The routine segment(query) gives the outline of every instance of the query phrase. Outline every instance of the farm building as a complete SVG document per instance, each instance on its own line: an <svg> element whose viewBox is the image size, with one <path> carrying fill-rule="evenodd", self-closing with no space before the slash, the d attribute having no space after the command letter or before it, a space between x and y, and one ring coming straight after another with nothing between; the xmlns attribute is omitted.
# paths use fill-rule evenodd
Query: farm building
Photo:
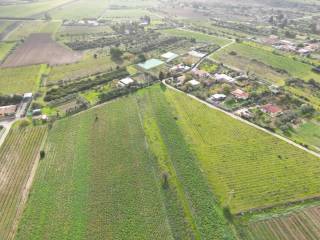
<svg viewBox="0 0 320 240"><path fill-rule="evenodd" d="M161 58L165 59L167 63L168 62L169 62L177 58L179 55L176 54L171 52L168 52L166 53L162 55L161 54Z"/></svg>
<svg viewBox="0 0 320 240"><path fill-rule="evenodd" d="M9 106L4 106L0 107L0 117L11 117L15 115L17 107L16 105L7 105Z"/></svg>
<svg viewBox="0 0 320 240"><path fill-rule="evenodd" d="M189 54L189 55L193 57L200 58L202 58L206 56L206 54L204 53L198 52L194 50L191 51L187 53Z"/></svg>
<svg viewBox="0 0 320 240"><path fill-rule="evenodd" d="M138 66L144 70L150 70L159 66L163 65L164 63L164 62L158 59L150 59L148 60L143 63L139 63Z"/></svg>
<svg viewBox="0 0 320 240"><path fill-rule="evenodd" d="M118 84L120 87L129 86L129 85L134 83L134 80L129 77L122 79L118 82Z"/></svg>
<svg viewBox="0 0 320 240"><path fill-rule="evenodd" d="M231 93L236 99L241 100L245 100L249 98L249 94L240 89L237 89L231 92Z"/></svg>
<svg viewBox="0 0 320 240"><path fill-rule="evenodd" d="M216 73L214 76L217 81L225 81L231 83L235 82L235 79L225 74L220 74Z"/></svg>
<svg viewBox="0 0 320 240"><path fill-rule="evenodd" d="M268 104L267 104L261 107L261 111L262 111L268 114L273 117L275 117L283 113L282 109L279 107L270 103Z"/></svg>

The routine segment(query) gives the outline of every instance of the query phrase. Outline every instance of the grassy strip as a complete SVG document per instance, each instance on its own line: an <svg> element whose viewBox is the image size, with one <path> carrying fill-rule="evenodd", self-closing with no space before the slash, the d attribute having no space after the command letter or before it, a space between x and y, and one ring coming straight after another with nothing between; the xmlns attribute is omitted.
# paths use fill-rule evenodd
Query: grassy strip
<svg viewBox="0 0 320 240"><path fill-rule="evenodd" d="M225 45L231 42L230 40L218 37L211 35L205 34L203 33L186 30L180 29L170 29L166 30L161 30L160 32L170 35L180 37L194 38L195 39L198 41L208 42L209 43L213 43L217 44L221 46Z"/></svg>
<svg viewBox="0 0 320 240"><path fill-rule="evenodd" d="M202 173L195 157L188 145L174 118L175 114L166 100L158 85L149 90L147 93L149 95L147 99L151 103L154 110L154 116L157 122L161 136L167 148L168 155L176 172L177 180L182 188L189 206L185 206L184 209L191 209L193 219L196 229L193 229L200 235L200 239L234 239L228 225L214 199L214 197ZM182 200L185 204L187 202Z"/></svg>

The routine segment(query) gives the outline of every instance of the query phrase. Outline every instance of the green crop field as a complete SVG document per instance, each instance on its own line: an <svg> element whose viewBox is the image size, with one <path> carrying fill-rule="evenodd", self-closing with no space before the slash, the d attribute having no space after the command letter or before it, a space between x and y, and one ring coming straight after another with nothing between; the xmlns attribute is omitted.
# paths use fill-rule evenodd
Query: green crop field
<svg viewBox="0 0 320 240"><path fill-rule="evenodd" d="M34 92L38 88L41 78L42 73L46 71L47 68L46 65L35 65L26 67L8 68L0 68L0 94L10 94L17 93Z"/></svg>
<svg viewBox="0 0 320 240"><path fill-rule="evenodd" d="M30 181L35 171L34 166L38 160L41 145L45 135L46 127L29 127L25 129L15 129L10 132L0 150L0 180L1 184L0 211L1 215L0 222L0 239L11 239L17 227L17 221L23 210L24 204L27 200L28 192L31 185Z"/></svg>
<svg viewBox="0 0 320 240"><path fill-rule="evenodd" d="M85 0L81 0L79 1L75 1L72 3L55 9L49 12L53 19L72 19L77 20L75 19L91 18L95 18L101 16L104 12L107 6L108 0L90 0L90 2L89 2Z"/></svg>
<svg viewBox="0 0 320 240"><path fill-rule="evenodd" d="M33 189L18 231L17 239L59 239L63 238L82 239L98 239L102 236L109 239L233 239L232 234L199 167L196 159L179 128L160 88L156 86L148 90L141 91L137 94L115 101L95 109L55 123L50 132L45 150L46 156L40 163ZM170 174L169 187L163 188L162 174L165 170Z"/></svg>
<svg viewBox="0 0 320 240"><path fill-rule="evenodd" d="M75 35L88 34L105 33L111 34L113 31L110 26L62 26L59 32L60 35Z"/></svg>
<svg viewBox="0 0 320 240"><path fill-rule="evenodd" d="M136 239L146 238L167 239L175 238L186 239L233 239L233 235L222 213L221 206L229 206L232 212L236 213L319 196L320 179L320 162L318 158L268 134L245 124L192 99L183 94L156 85L132 95L70 118L57 122L51 131L46 149L47 157L41 162L32 194L22 221L17 239L48 239L72 236L77 239L83 239L89 236L109 236L115 239L132 237ZM164 171L169 177L168 190L161 187L162 177ZM143 208L138 204L143 202Z"/></svg>
<svg viewBox="0 0 320 240"><path fill-rule="evenodd" d="M47 156L40 164L33 190L16 239L60 239L64 238L75 239L98 239L102 237L109 239L172 239L172 234L161 197L159 182L148 151L134 98L130 98L114 102L98 109L58 122L51 131L46 149ZM96 115L99 119L95 120Z"/></svg>
<svg viewBox="0 0 320 240"><path fill-rule="evenodd" d="M306 198L311 198L319 196L320 178L319 174L320 168L320 162L318 158L272 136L229 117L222 113L214 110L208 111L208 107L181 94L177 94L171 91L167 91L167 96L170 100L170 104L176 107L181 128L196 153L202 168L212 188L222 205L229 205L233 213L237 213L252 209L272 206L276 204L283 204L289 201L295 201Z"/></svg>
<svg viewBox="0 0 320 240"><path fill-rule="evenodd" d="M25 3L8 5L4 6L0 6L0 17L28 17L37 14L42 13L51 9L57 7L66 3L70 2L72 0L57 0L53 1L47 0L49 1L39 1L26 4Z"/></svg>
<svg viewBox="0 0 320 240"><path fill-rule="evenodd" d="M198 32L191 31L180 29L169 29L167 30L161 30L161 32L166 34L181 37L193 38L196 39L198 41L200 41L218 44L218 45L222 46L227 44L231 42L231 40L210 35Z"/></svg>
<svg viewBox="0 0 320 240"><path fill-rule="evenodd" d="M7 55L8 55L10 51L15 45L15 43L11 42L0 42L0 62L4 60Z"/></svg>
<svg viewBox="0 0 320 240"><path fill-rule="evenodd" d="M51 33L53 36L58 31L61 25L61 21L27 21L29 22L24 22L20 25L12 32L9 34L6 40L12 41L16 41L28 37L30 34L35 33Z"/></svg>
<svg viewBox="0 0 320 240"><path fill-rule="evenodd" d="M119 19L139 19L139 18L147 15L151 17L153 19L159 19L160 17L147 10L143 9L108 9L104 12L103 17L103 18L108 19L114 19L112 20Z"/></svg>
<svg viewBox="0 0 320 240"><path fill-rule="evenodd" d="M133 1L123 0L108 0L108 6L124 6L132 8L142 8L153 7L159 3L157 0L137 0Z"/></svg>
<svg viewBox="0 0 320 240"><path fill-rule="evenodd" d="M104 72L110 70L110 68L114 68L117 64L113 62L109 56L99 55L97 59L93 58L94 53L90 52L87 52L81 61L73 64L61 65L52 67L48 80L48 83L54 83L60 80L64 80L66 81L88 76L95 74Z"/></svg>
<svg viewBox="0 0 320 240"><path fill-rule="evenodd" d="M278 83L283 85L283 80L281 83L281 75L277 77L270 76L270 74L276 75L275 69L285 70L289 76L300 78L304 80L308 80L312 78L316 80L316 81L320 81L320 75L313 72L312 70L312 66L298 61L291 58L292 57L278 55L273 53L273 52L256 46L252 46L246 43L237 43L229 46L218 52L211 55L212 58L225 64L242 69L243 70L247 70L255 72L262 77ZM238 54L234 55L228 54L233 51ZM250 63L251 64L242 64L243 61ZM282 80L289 77L284 75Z"/></svg>
<svg viewBox="0 0 320 240"><path fill-rule="evenodd" d="M314 146L320 149L320 123L316 122L309 122L302 124L302 125L293 131L293 138Z"/></svg>

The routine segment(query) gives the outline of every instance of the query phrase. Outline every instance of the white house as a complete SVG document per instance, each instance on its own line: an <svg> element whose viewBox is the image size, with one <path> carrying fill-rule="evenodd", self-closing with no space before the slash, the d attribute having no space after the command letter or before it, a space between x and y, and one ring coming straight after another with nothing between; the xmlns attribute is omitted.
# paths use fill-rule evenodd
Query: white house
<svg viewBox="0 0 320 240"><path fill-rule="evenodd" d="M126 78L122 79L121 79L118 84L122 87L130 85L130 84L134 83L134 80L129 77Z"/></svg>
<svg viewBox="0 0 320 240"><path fill-rule="evenodd" d="M231 83L235 82L236 80L230 76L229 76L225 74L220 74L216 73L214 76L217 81L225 81Z"/></svg>

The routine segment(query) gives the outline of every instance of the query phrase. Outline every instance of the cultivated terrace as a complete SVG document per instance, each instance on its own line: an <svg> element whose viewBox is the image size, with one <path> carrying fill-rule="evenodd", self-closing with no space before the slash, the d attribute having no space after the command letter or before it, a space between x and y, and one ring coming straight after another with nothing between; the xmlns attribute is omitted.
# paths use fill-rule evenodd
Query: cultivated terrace
<svg viewBox="0 0 320 240"><path fill-rule="evenodd" d="M0 0L0 240L23 239L141 239L292 240L320 240L320 5L316 0L92 0Z"/></svg>

